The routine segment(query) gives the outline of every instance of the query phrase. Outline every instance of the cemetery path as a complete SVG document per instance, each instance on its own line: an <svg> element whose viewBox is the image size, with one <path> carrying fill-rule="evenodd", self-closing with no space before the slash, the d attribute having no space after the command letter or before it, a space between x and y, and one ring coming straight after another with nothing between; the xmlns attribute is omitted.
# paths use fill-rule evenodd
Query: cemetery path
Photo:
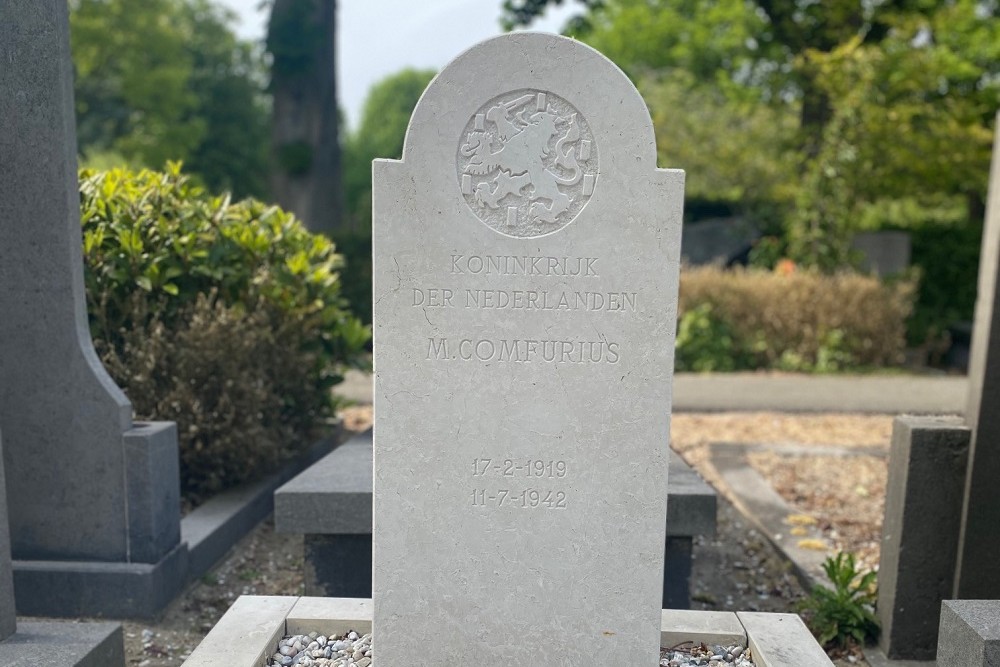
<svg viewBox="0 0 1000 667"><path fill-rule="evenodd" d="M804 593L788 562L727 499L727 492L711 462L711 443L770 443L771 447L747 447L751 464L783 494L801 504L800 509L819 514L838 508L837 495L847 497L855 517L862 506L877 507L864 515L881 517L881 502L884 486L878 486L878 456L859 457L858 468L831 474L828 462L813 463L808 448L836 448L867 453L887 450L892 418L885 416L829 415L789 415L777 413L678 414L673 417L673 446L720 492L717 536L695 540L692 579L693 607L699 609L793 612ZM301 595L303 591L303 541L276 534L270 519L244 538L215 569L176 600L157 623L126 622L126 656L129 667L178 667L240 594ZM344 411L346 428L360 432L371 423L371 406L360 406ZM868 666L862 657L834 661L839 666ZM846 535L845 529L831 519L831 525ZM867 495L858 493L859 486L867 489Z"/></svg>

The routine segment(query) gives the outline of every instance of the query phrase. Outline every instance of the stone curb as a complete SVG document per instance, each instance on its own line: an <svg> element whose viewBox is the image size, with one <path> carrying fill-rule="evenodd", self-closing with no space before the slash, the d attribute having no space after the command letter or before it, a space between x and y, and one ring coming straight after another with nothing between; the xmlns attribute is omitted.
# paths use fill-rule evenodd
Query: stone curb
<svg viewBox="0 0 1000 667"><path fill-rule="evenodd" d="M220 493L184 517L181 522L181 541L187 543L189 551L188 562L188 581L193 581L207 572L241 539L252 530L273 511L275 490L334 449L343 436L343 427L338 423L333 433L314 444L299 457L286 464L276 473L264 479Z"/></svg>
<svg viewBox="0 0 1000 667"><path fill-rule="evenodd" d="M745 456L745 448L736 445L713 443L710 447L710 460L726 487L726 494L740 512L791 564L796 577L807 591L824 581L822 566L827 552L803 548L799 544L803 538L815 535L798 536L790 534L794 526L787 524L787 519L798 514L748 463Z"/></svg>
<svg viewBox="0 0 1000 667"><path fill-rule="evenodd" d="M327 634L343 633L352 629L360 633L371 632L373 608L371 599L297 597L241 596L184 663L182 667L263 667L283 634L302 634L317 630ZM677 610L662 610L661 618L661 646L671 646L683 641L694 641L709 644L738 644L750 647L758 667L832 667L832 663L816 642L799 617L793 614L782 614Z"/></svg>
<svg viewBox="0 0 1000 667"><path fill-rule="evenodd" d="M125 659L122 627L119 623L105 622L89 622L83 623L44 621L23 621L18 623L17 632L0 643L0 663L5 667L111 667L125 664Z"/></svg>

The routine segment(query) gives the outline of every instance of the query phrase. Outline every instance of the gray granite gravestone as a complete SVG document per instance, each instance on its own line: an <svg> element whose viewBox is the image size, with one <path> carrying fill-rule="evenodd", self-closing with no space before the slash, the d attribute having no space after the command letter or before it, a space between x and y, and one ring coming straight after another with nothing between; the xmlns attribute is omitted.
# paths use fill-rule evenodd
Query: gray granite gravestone
<svg viewBox="0 0 1000 667"><path fill-rule="evenodd" d="M654 664L659 648L665 531L669 424L684 172L657 169L653 128L645 103L625 75L599 53L575 41L551 35L518 33L487 40L461 55L432 81L411 117L402 160L374 163L374 322L375 376L373 582L374 630L379 636L379 660L393 666L411 663L414 646L432 642L438 662L489 667L512 664Z"/></svg>
<svg viewBox="0 0 1000 667"><path fill-rule="evenodd" d="M4 469L2 455L3 448L2 441L2 432L0 432L0 642L16 632L16 620L12 573L10 555L10 540L7 516L7 506Z"/></svg>
<svg viewBox="0 0 1000 667"><path fill-rule="evenodd" d="M936 652L941 601L950 597L957 555L958 532L970 434L960 418L900 416L894 419L880 556L877 614L881 625L879 648L890 659L931 660Z"/></svg>
<svg viewBox="0 0 1000 667"><path fill-rule="evenodd" d="M995 135L988 201L980 259L978 288L969 372L969 394L966 421L973 433L970 449L955 584L954 597L964 599L1000 599L1000 569L997 565L997 555L1000 551L1000 485L996 484L1000 476L1000 319L1000 289L996 286L1000 276L1000 122Z"/></svg>
<svg viewBox="0 0 1000 667"><path fill-rule="evenodd" d="M2 432L0 432L0 665L18 667L121 667L125 664L122 628L119 623L74 623L32 620L17 624L10 554L10 544L7 520L7 499L4 473Z"/></svg>
<svg viewBox="0 0 1000 667"><path fill-rule="evenodd" d="M939 642L936 655L936 666L941 667L1000 667L1000 600L947 600L942 603L940 617Z"/></svg>
<svg viewBox="0 0 1000 667"><path fill-rule="evenodd" d="M0 423L4 430L10 525L16 587L33 593L17 596L21 614L56 615L85 613L122 616L150 614L169 600L184 574L184 551L179 542L179 485L175 427L171 424L132 425L130 403L98 363L89 335L84 295L68 9L65 0L6 0L0 4L0 198L0 406Z"/></svg>

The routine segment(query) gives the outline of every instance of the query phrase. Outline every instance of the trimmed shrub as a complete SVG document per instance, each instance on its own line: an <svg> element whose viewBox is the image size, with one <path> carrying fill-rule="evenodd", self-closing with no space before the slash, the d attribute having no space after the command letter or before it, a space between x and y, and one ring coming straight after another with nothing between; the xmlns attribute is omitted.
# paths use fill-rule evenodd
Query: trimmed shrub
<svg viewBox="0 0 1000 667"><path fill-rule="evenodd" d="M233 204L227 196L215 197L194 186L175 164L163 172L117 170L80 173L87 295L92 336L102 361L133 403L138 418L178 421L181 453L182 485L186 498L196 502L208 494L257 477L310 444L336 408L330 391L347 365L360 365L369 330L347 311L337 271L342 263L329 239L308 233L291 214L251 199Z"/></svg>
<svg viewBox="0 0 1000 667"><path fill-rule="evenodd" d="M798 270L792 263L782 261L774 272L758 270L723 270L711 267L685 268L681 275L677 360L680 370L731 370L764 368L797 371L828 372L849 369L895 366L902 362L905 349L906 320L912 309L914 285L909 282L884 283L873 277L851 273L830 275Z"/></svg>
<svg viewBox="0 0 1000 667"><path fill-rule="evenodd" d="M341 290L350 305L351 312L363 323L368 325L372 323L372 248L371 228L361 231L337 231L332 235L336 245L345 262L345 270L341 276Z"/></svg>

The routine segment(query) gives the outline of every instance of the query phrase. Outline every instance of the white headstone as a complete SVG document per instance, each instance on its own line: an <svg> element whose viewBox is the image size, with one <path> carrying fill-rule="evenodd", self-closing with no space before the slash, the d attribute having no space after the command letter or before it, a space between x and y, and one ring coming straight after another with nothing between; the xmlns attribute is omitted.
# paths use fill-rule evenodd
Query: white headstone
<svg viewBox="0 0 1000 667"><path fill-rule="evenodd" d="M599 53L575 41L551 35L518 33L487 40L461 55L432 82L412 114L402 160L374 164L374 347L375 351L374 624L380 664L402 667L430 649L439 665L653 665L658 656L665 534L668 445L684 172L656 169L656 149L650 116L640 95L622 72Z"/></svg>

